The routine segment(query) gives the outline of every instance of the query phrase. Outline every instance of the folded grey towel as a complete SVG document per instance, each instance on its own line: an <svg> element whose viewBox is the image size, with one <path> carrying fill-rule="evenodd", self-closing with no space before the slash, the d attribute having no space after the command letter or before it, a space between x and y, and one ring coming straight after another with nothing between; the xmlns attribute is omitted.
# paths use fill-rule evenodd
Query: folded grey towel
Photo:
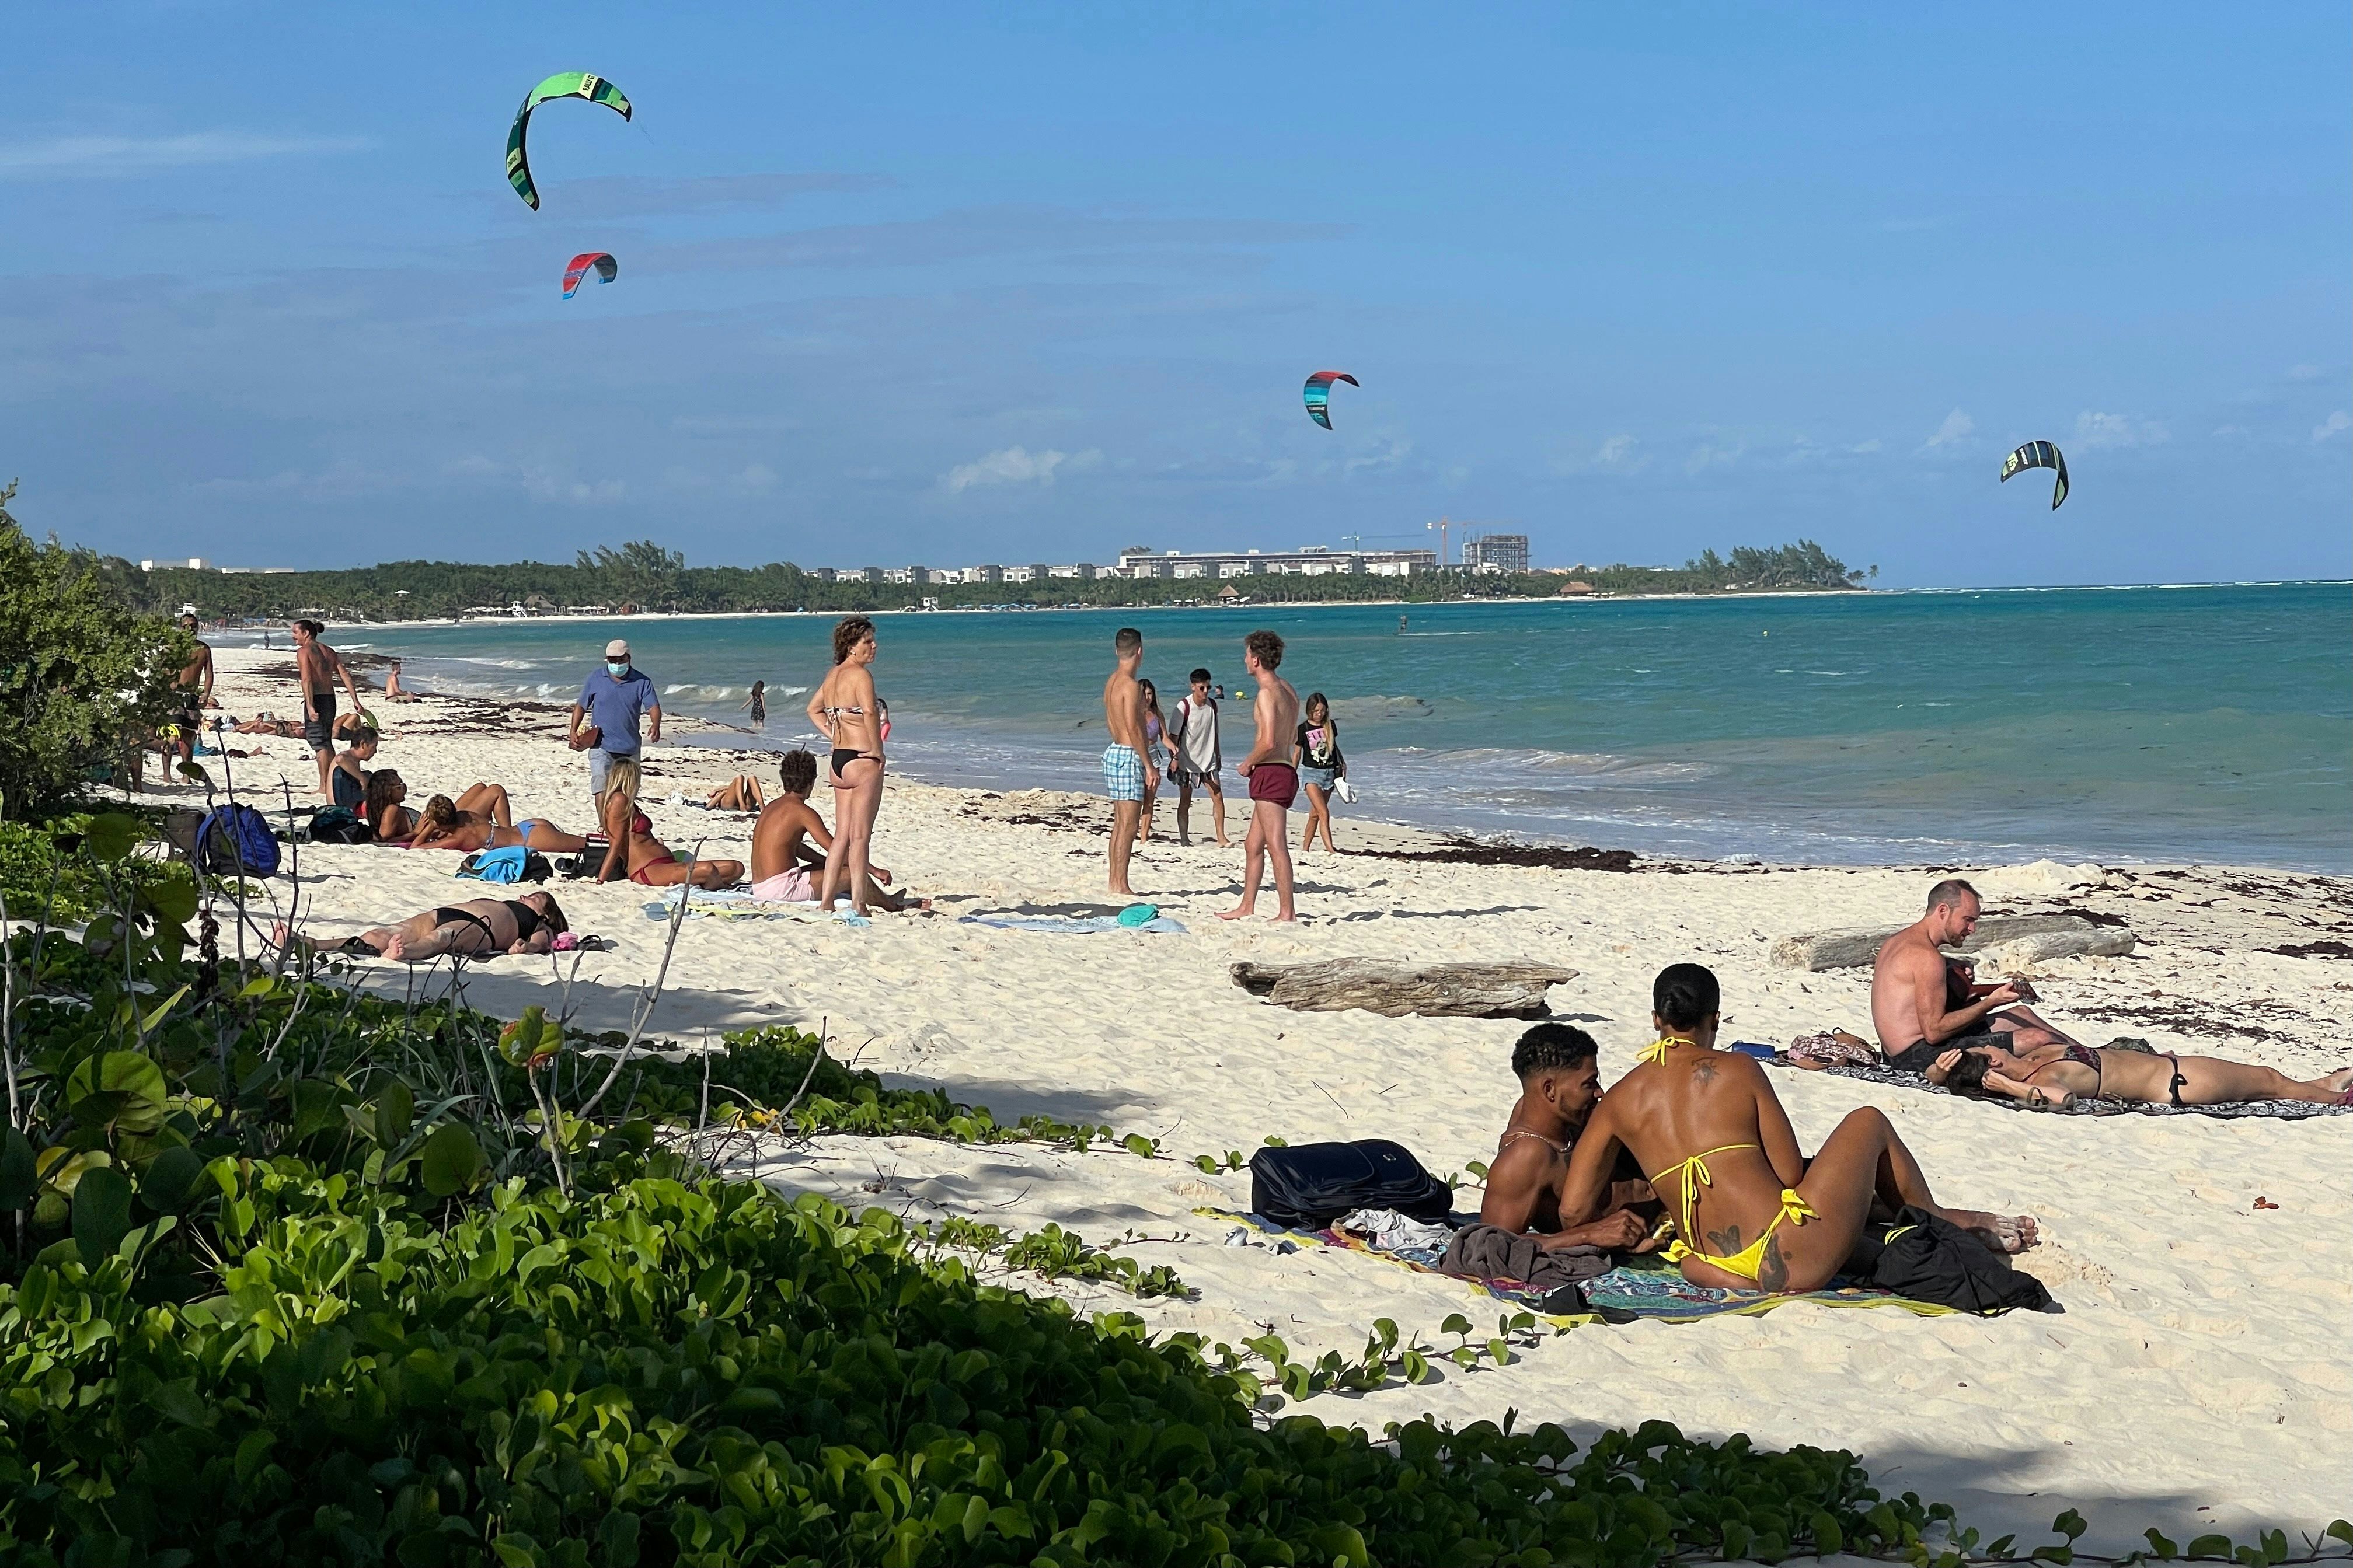
<svg viewBox="0 0 2353 1568"><path fill-rule="evenodd" d="M1603 1248L1583 1246L1550 1250L1540 1247L1535 1235L1509 1231L1491 1225L1476 1224L1457 1233L1439 1265L1442 1273L1469 1279L1514 1280L1553 1294L1605 1273L1611 1266L1609 1255ZM1548 1310L1576 1310L1566 1303L1558 1308L1546 1301ZM1577 1292L1576 1308L1583 1305L1581 1292Z"/></svg>

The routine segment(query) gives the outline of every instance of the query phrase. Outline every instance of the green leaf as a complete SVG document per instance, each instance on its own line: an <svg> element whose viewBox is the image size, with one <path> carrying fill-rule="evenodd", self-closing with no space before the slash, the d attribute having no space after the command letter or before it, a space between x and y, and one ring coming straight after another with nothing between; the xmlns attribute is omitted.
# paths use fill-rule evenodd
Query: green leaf
<svg viewBox="0 0 2353 1568"><path fill-rule="evenodd" d="M109 863L121 861L143 837L144 826L138 818L121 813L104 813L93 817L85 832L84 842L99 860Z"/></svg>
<svg viewBox="0 0 2353 1568"><path fill-rule="evenodd" d="M139 1184L140 1201L150 1210L167 1215L178 1213L188 1202L196 1184L205 1173L206 1162L193 1150L182 1144L163 1150L147 1166Z"/></svg>
<svg viewBox="0 0 2353 1568"><path fill-rule="evenodd" d="M276 976L263 975L247 983L237 993L237 999L244 1000L268 995L276 988L278 982Z"/></svg>
<svg viewBox="0 0 2353 1568"><path fill-rule="evenodd" d="M447 1122L436 1130L426 1141L421 1152L420 1174L427 1192L438 1197L448 1197L470 1187L482 1165L481 1149L471 1131L461 1123Z"/></svg>
<svg viewBox="0 0 2353 1568"><path fill-rule="evenodd" d="M2187 1556L2193 1559L2205 1558L2229 1560L2232 1554L2232 1542L2226 1534L2211 1533L2192 1539L2186 1550Z"/></svg>
<svg viewBox="0 0 2353 1568"><path fill-rule="evenodd" d="M1449 1315L1440 1325L1440 1332L1465 1336L1472 1332L1472 1325L1465 1316L1458 1312Z"/></svg>
<svg viewBox="0 0 2353 1568"><path fill-rule="evenodd" d="M153 1059L137 1051L110 1051L85 1059L69 1076L65 1089L75 1119L84 1124L111 1126L117 1131L138 1133L151 1132L161 1124L167 1089L161 1068Z"/></svg>
<svg viewBox="0 0 2353 1568"><path fill-rule="evenodd" d="M73 1237L86 1267L94 1269L116 1250L131 1228L132 1184L121 1173L107 1165L84 1171L75 1188L71 1208Z"/></svg>
<svg viewBox="0 0 2353 1568"><path fill-rule="evenodd" d="M15 1211L29 1205L38 1194L40 1184L34 1148L23 1132L10 1126L0 1139L0 1211Z"/></svg>
<svg viewBox="0 0 2353 1568"><path fill-rule="evenodd" d="M2052 1528L2071 1542L2080 1537L2087 1529L2087 1524L2074 1509L2069 1508L2054 1519Z"/></svg>
<svg viewBox="0 0 2353 1568"><path fill-rule="evenodd" d="M396 1079L388 1081L377 1096L373 1121L375 1141L381 1146L389 1150L398 1144L407 1134L414 1123L415 1102L413 1094L406 1084Z"/></svg>
<svg viewBox="0 0 2353 1568"><path fill-rule="evenodd" d="M193 881L176 875L148 885L142 891L142 900L161 919L174 924L184 924L196 915L199 906L198 895Z"/></svg>
<svg viewBox="0 0 2353 1568"><path fill-rule="evenodd" d="M142 1024L142 1030L153 1031L172 1008L187 995L191 987L184 984L145 1016Z"/></svg>
<svg viewBox="0 0 2353 1568"><path fill-rule="evenodd" d="M1206 1173L1219 1173L1223 1167L1216 1158L1208 1154L1196 1155L1193 1162L1198 1168Z"/></svg>
<svg viewBox="0 0 2353 1568"><path fill-rule="evenodd" d="M2152 1554L2161 1560L2171 1560L2179 1556L2179 1549L2177 1543L2167 1538L2152 1528L2144 1532L2150 1544Z"/></svg>
<svg viewBox="0 0 2353 1568"><path fill-rule="evenodd" d="M1156 1142L1143 1133L1130 1133L1122 1140L1123 1146L1129 1152L1143 1159L1151 1159L1156 1152Z"/></svg>

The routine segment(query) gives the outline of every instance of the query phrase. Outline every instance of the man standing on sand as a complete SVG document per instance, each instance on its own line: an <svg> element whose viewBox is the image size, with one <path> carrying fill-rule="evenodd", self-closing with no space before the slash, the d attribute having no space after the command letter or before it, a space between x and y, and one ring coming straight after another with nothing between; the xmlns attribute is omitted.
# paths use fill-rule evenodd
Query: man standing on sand
<svg viewBox="0 0 2353 1568"><path fill-rule="evenodd" d="M651 714L650 742L659 743L662 715L656 689L650 678L634 669L629 645L618 637L607 643L605 666L589 676L570 711L568 742L574 750L589 751L590 780L599 824L604 821L604 798L609 789L617 788L634 801L640 790L640 717ZM583 718L592 721L584 730Z"/></svg>
<svg viewBox="0 0 2353 1568"><path fill-rule="evenodd" d="M331 799L331 775L335 757L335 679L340 677L356 711L362 705L353 676L336 651L320 640L324 628L317 620L301 619L291 625L297 657L298 683L301 686L303 707L303 740L311 749L318 770L317 794Z"/></svg>
<svg viewBox="0 0 2353 1568"><path fill-rule="evenodd" d="M1297 771L1287 760L1295 739L1299 717L1299 699L1293 688L1275 673L1283 657L1284 641L1273 631L1262 629L1249 634L1244 642L1244 667L1256 684L1253 710L1256 733L1254 748L1237 768L1246 780L1253 811L1245 841L1245 872L1241 900L1234 910L1219 912L1221 920L1238 920L1252 915L1262 865L1271 859L1278 900L1277 921L1295 921L1292 862L1287 839L1287 811L1298 795Z"/></svg>
<svg viewBox="0 0 2353 1568"><path fill-rule="evenodd" d="M1168 742L1172 759L1171 772L1179 789L1176 820L1180 844L1189 844L1188 827L1190 805L1196 786L1206 789L1213 810L1216 841L1219 847L1230 847L1226 829L1226 810L1219 777L1221 763L1219 707L1211 692L1211 674L1206 668L1191 671L1189 694L1179 701Z"/></svg>
<svg viewBox="0 0 2353 1568"><path fill-rule="evenodd" d="M1101 759L1106 790L1114 810L1109 857L1109 892L1124 898L1134 897L1126 874L1147 788L1157 788L1158 775L1146 755L1144 696L1137 679L1143 650L1142 633L1134 627L1121 627L1114 636L1116 668L1104 684L1103 698L1106 729L1110 741Z"/></svg>
<svg viewBox="0 0 2353 1568"><path fill-rule="evenodd" d="M179 731L176 751L182 762L191 762L203 722L202 710L213 705L214 669L213 652L208 644L195 637L201 624L195 614L182 614L177 624L194 639L194 655L174 681L175 693L183 694L182 705L172 714L172 721Z"/></svg>
<svg viewBox="0 0 2353 1568"><path fill-rule="evenodd" d="M1876 956L1872 984L1872 1018L1887 1065L1922 1073L1945 1051L1985 1047L2009 1052L2026 1065L2050 1060L2075 1043L2020 1004L2036 999L2031 987L2020 981L1990 986L1973 985L1968 964L1944 957L1941 948L1964 942L1974 931L1981 910L1979 896L1968 881L1951 878L1932 887L1924 918L1887 940Z"/></svg>

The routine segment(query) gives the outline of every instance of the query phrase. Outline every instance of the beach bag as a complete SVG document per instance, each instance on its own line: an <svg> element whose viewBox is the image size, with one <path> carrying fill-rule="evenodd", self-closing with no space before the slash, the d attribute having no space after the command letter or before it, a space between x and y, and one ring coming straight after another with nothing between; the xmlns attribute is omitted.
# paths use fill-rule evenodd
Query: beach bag
<svg viewBox="0 0 2353 1568"><path fill-rule="evenodd" d="M1862 1273L1875 1286L1912 1300L1933 1303L1984 1316L2015 1310L2050 1310L2053 1303L2046 1288L2034 1277L2013 1268L1975 1237L1949 1221L1915 1206L1905 1206L1886 1231L1868 1270L1857 1267L1864 1260L1861 1254L1849 1261L1848 1271Z"/></svg>
<svg viewBox="0 0 2353 1568"><path fill-rule="evenodd" d="M554 872L546 858L522 845L485 850L468 856L453 874L459 878L501 884L545 881Z"/></svg>
<svg viewBox="0 0 2353 1568"><path fill-rule="evenodd" d="M332 804L315 811L304 833L305 841L314 844L353 845L369 842L373 837L365 823L349 807Z"/></svg>
<svg viewBox="0 0 2353 1568"><path fill-rule="evenodd" d="M208 813L196 831L197 862L206 873L216 876L246 876L266 878L275 875L281 861L277 839L261 812L248 805L232 801Z"/></svg>
<svg viewBox="0 0 2353 1568"><path fill-rule="evenodd" d="M557 862L555 868L558 874L571 879L592 878L600 871L610 848L610 839L603 835L587 835L585 839L583 849L572 856Z"/></svg>
<svg viewBox="0 0 2353 1568"><path fill-rule="evenodd" d="M1389 1209L1423 1221L1444 1218L1452 1207L1452 1191L1446 1182L1430 1174L1409 1151L1392 1141L1376 1139L1260 1149L1250 1159L1252 1212L1275 1224L1294 1228L1321 1228L1355 1208Z"/></svg>

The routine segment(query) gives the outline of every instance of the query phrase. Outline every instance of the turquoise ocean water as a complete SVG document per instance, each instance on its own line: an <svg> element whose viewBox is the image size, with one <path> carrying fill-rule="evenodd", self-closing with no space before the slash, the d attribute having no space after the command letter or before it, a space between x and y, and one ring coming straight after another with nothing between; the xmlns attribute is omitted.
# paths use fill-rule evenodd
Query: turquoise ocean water
<svg viewBox="0 0 2353 1568"><path fill-rule="evenodd" d="M2353 584L2295 584L1581 603L882 616L877 685L892 704L893 764L922 779L994 787L1092 787L1103 739L1099 696L1114 628L1133 621L1147 637L1145 668L1171 706L1196 664L1239 686L1242 634L1267 625L1288 639L1284 675L1331 698L1365 813L1436 826L1685 856L1835 863L1986 862L2037 857L2231 862L2353 872ZM609 635L626 634L671 710L728 720L755 678L770 685L765 744L783 748L812 737L802 709L826 666L829 619L810 616L337 628L338 646L407 657L413 685L568 702ZM1227 758L1247 751L1247 702L1228 703Z"/></svg>

